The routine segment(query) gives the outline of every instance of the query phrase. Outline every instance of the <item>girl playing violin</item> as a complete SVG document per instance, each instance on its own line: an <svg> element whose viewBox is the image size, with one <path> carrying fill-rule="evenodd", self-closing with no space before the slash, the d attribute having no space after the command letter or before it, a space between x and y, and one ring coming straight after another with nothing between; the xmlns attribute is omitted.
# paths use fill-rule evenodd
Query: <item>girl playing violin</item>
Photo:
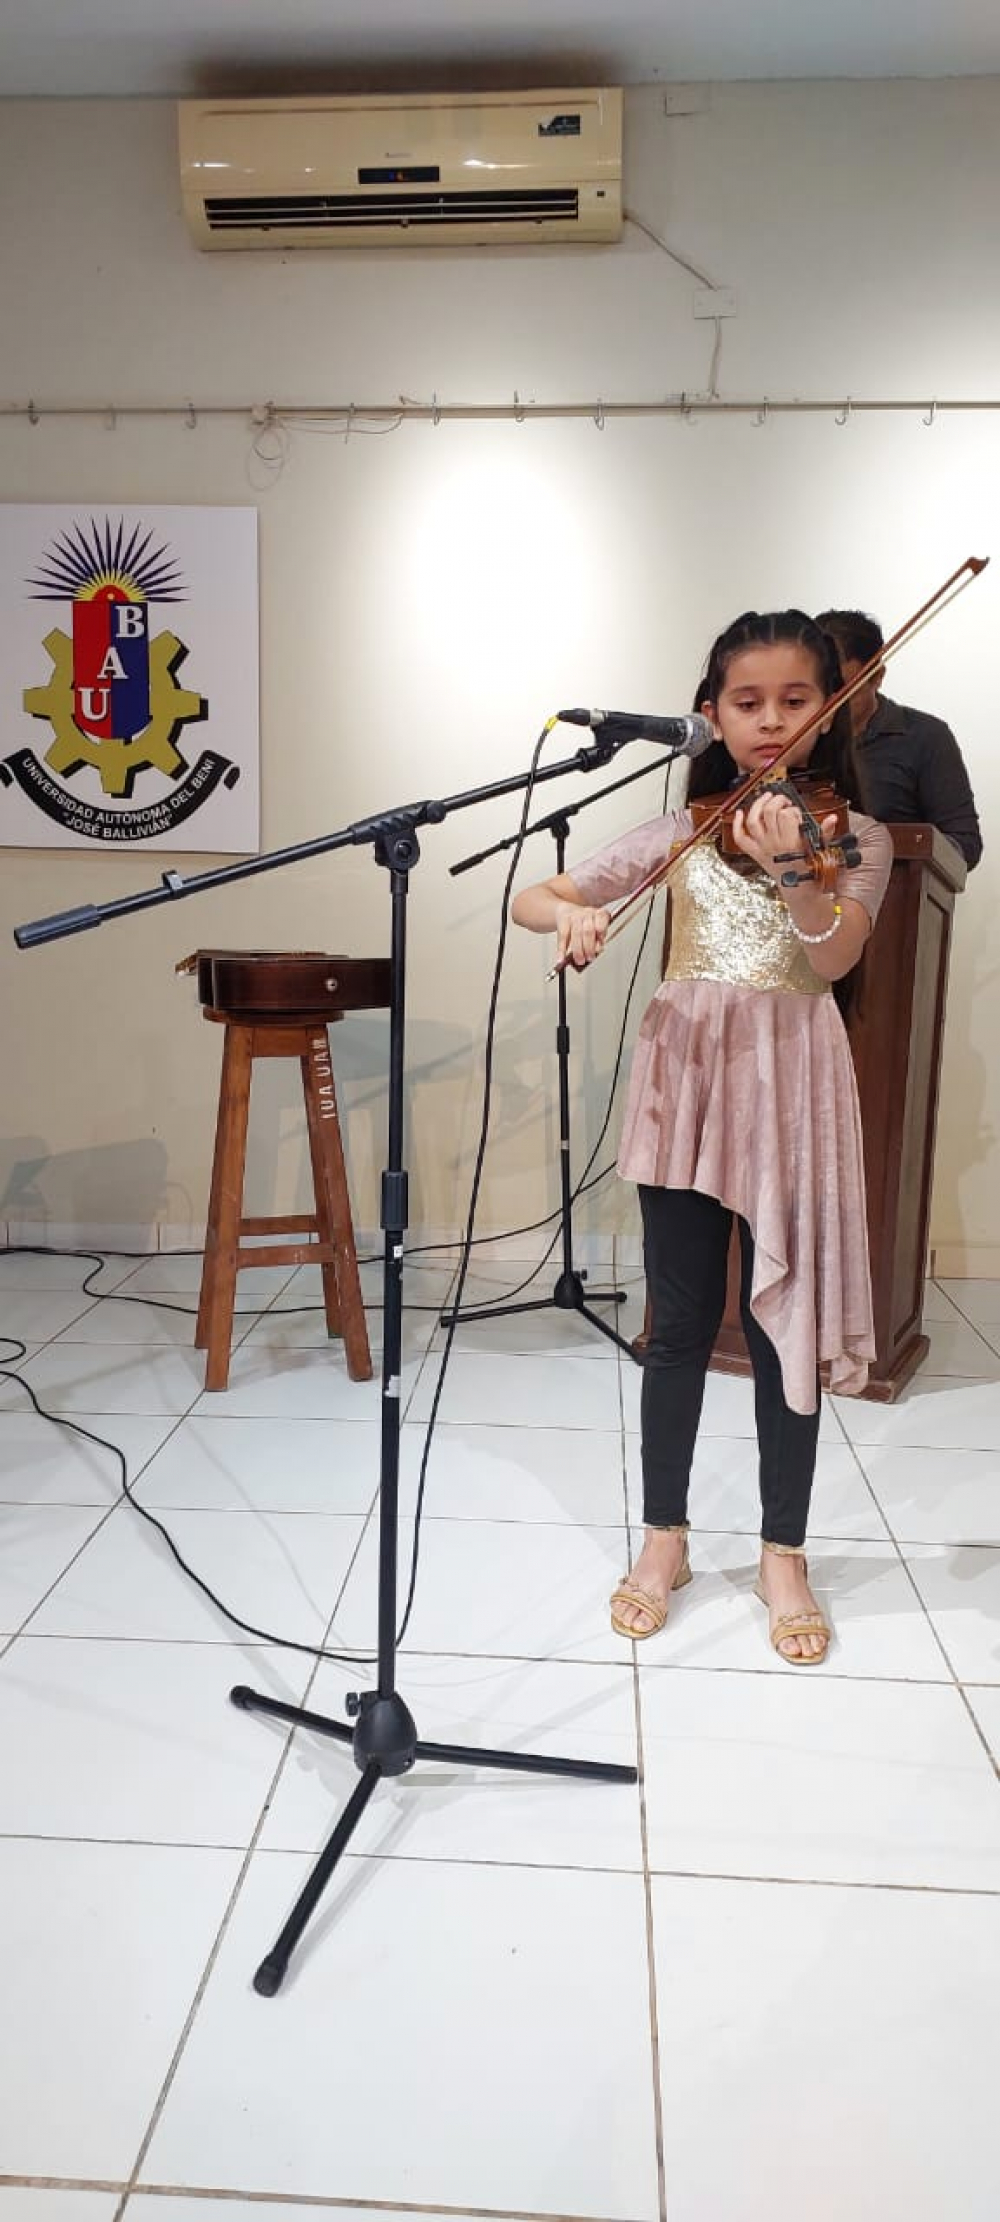
<svg viewBox="0 0 1000 2222"><path fill-rule="evenodd" d="M735 868L708 840L695 844L673 877L670 955L665 976L644 1018L635 1049L618 1163L621 1176L638 1184L651 1321L640 1395L645 1533L642 1554L612 1596L612 1626L626 1638L646 1638L664 1626L671 1591L689 1581L688 1484L708 1365L724 1310L730 1233L735 1215L742 1256L741 1314L754 1372L762 1519L759 1594L769 1610L771 1642L791 1665L819 1663L832 1634L809 1588L804 1546L819 1427L820 1362L838 1393L859 1393L874 1353L860 1119L851 1054L831 985L857 964L883 899L893 857L886 828L851 810L861 861L826 893L813 878L785 887L789 855L803 850L800 813L786 796L763 792L734 816ZM841 685L835 645L804 612L741 615L715 642L699 692L699 709L713 723L718 741L692 768L692 797L765 770L788 740ZM609 906L625 896L693 830L690 813L670 812L617 839L568 872L520 892L512 908L516 922L534 932L556 932L557 961L581 970L599 954L609 927ZM780 769L822 764L851 803L859 802L846 706L800 742Z"/></svg>

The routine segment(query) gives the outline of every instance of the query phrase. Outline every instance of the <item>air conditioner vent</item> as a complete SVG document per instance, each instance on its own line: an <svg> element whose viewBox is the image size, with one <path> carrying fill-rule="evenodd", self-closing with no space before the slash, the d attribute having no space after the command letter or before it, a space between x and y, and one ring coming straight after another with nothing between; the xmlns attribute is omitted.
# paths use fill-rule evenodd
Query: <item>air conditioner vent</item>
<svg viewBox="0 0 1000 2222"><path fill-rule="evenodd" d="M579 199L577 190L536 188L469 192L445 191L368 193L302 196L256 196L228 199L207 198L204 203L206 219L211 231L290 229L327 231L392 224L402 229L414 225L433 227L441 224L497 222L535 224L557 217L569 221L577 220Z"/></svg>

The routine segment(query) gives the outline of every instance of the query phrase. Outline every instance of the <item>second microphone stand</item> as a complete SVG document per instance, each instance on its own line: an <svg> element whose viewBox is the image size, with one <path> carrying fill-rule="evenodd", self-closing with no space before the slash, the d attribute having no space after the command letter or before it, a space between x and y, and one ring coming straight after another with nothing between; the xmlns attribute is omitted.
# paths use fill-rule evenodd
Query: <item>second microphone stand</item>
<svg viewBox="0 0 1000 2222"><path fill-rule="evenodd" d="M569 1070L570 1040L565 969L560 969L557 980L557 1016L555 1034L558 1098L560 1201L559 1212L562 1267L550 1296L524 1301L485 1304L441 1313L442 1324L449 1326L456 1317L465 1323L555 1309L575 1312L637 1363L634 1345L591 1307L599 1303L617 1306L625 1301L625 1292L617 1289L593 1289L586 1287L586 1268L577 1267L574 1257L572 1212L574 1199L571 1169L570 1089ZM664 768L663 757L588 797L584 801L557 809L531 824L526 833L550 832L555 844L556 876L563 874L570 819L602 798ZM521 834L516 834L466 858L450 868L454 877L493 856L515 846Z"/></svg>

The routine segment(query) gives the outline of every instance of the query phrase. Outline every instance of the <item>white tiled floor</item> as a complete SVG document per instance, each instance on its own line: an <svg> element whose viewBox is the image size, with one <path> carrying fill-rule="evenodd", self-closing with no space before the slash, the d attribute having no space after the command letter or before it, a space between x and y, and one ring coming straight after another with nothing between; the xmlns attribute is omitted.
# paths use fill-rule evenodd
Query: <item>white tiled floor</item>
<svg viewBox="0 0 1000 2222"><path fill-rule="evenodd" d="M189 1319L132 1301L158 1294L194 1313L196 1259L110 1260L87 1295L73 1261L0 1255L0 1327L30 1346L14 1368L52 1408L121 1446L139 1500L165 1522L184 1557L254 1631L242 1633L182 1572L162 1538L122 1501L112 1454L34 1415L16 1384L0 1379L0 2222L288 2222L310 2210L351 2222L557 2216L585 2222L883 2222L991 2222L1000 2208L1000 2160L993 2131L1000 1927L1000 1284L955 1282L929 1290L930 1367L895 1406L826 1401L813 1507L812 1573L838 1631L827 1665L804 1675L775 1658L753 1587L757 1517L752 1402L746 1382L712 1376L694 1473L694 1583L675 1599L664 1637L633 1651L609 1632L606 1599L641 1521L637 1369L587 1323L550 1311L460 1327L430 1462L417 1598L400 1659L399 1683L428 1741L641 1763L642 1785L602 1785L427 1762L375 1792L277 1998L262 2001L250 1980L358 1777L343 1745L231 1707L236 1681L343 1720L346 1694L373 1686L381 1384L354 1385L322 1332L314 1272L258 1274L242 1300L229 1391L206 1397ZM402 1565L407 1572L420 1459L444 1339L433 1309L407 1314L400 1472ZM414 1307L445 1299L451 1266L428 1259L406 1277ZM480 1255L466 1301L498 1296L520 1273ZM630 1274L624 1328L641 1324L641 1288ZM309 1655L321 1645L361 1651L352 1665Z"/></svg>

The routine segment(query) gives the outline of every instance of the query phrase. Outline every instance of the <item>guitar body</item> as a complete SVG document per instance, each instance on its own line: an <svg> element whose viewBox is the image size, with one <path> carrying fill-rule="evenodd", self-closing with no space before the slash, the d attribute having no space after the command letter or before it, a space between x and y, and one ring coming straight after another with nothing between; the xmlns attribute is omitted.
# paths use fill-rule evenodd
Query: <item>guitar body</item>
<svg viewBox="0 0 1000 2222"><path fill-rule="evenodd" d="M388 1008L390 1000L390 963L388 958L360 959L318 951L268 952L205 949L196 951L176 969L196 974L199 1002L208 1009L243 1017L288 1016L303 1012L333 1020L352 1010Z"/></svg>

